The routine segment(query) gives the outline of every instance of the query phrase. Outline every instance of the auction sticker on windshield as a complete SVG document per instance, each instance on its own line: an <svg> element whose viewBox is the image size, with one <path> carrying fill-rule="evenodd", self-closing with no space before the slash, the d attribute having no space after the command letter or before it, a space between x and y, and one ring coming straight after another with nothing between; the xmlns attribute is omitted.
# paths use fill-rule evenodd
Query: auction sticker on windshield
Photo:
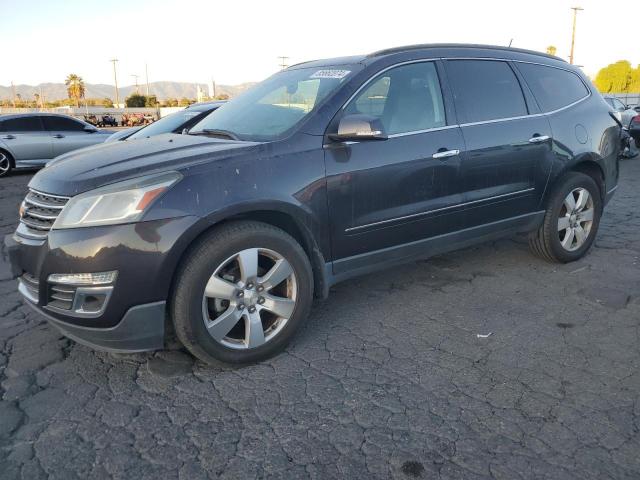
<svg viewBox="0 0 640 480"><path fill-rule="evenodd" d="M310 78L315 79L317 78L322 79L322 78L329 79L341 79L348 75L351 72L348 70L328 69L326 70L319 70L310 76Z"/></svg>

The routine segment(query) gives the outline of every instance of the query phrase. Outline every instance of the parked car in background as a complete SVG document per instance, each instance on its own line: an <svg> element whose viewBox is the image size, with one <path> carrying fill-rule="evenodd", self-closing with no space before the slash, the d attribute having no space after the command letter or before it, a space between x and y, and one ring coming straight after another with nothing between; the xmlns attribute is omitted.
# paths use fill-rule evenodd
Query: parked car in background
<svg viewBox="0 0 640 480"><path fill-rule="evenodd" d="M106 141L108 142L121 141L129 139L146 138L165 133L181 133L184 128L188 129L203 118L223 105L226 101L215 101L213 102L204 102L191 105L185 109L166 116L155 122L145 127L135 127L113 133Z"/></svg>
<svg viewBox="0 0 640 480"><path fill-rule="evenodd" d="M83 115L84 119L84 121L94 126L99 126L99 122L96 115L94 114Z"/></svg>
<svg viewBox="0 0 640 480"><path fill-rule="evenodd" d="M198 122L184 135L167 134L136 141L97 146L69 156L34 175L21 208L18 230L5 238L5 246L23 299L63 333L77 341L107 350L135 352L163 348L166 331L175 331L182 344L204 362L253 363L282 351L307 318L314 297L327 297L331 285L355 276L518 233L528 234L532 252L549 261L564 263L582 259L594 242L603 210L617 188L621 127L583 71L556 57L514 48L468 45L418 45L379 51L368 55L307 62L282 70ZM375 292L356 292L374 303Z"/></svg>
<svg viewBox="0 0 640 480"><path fill-rule="evenodd" d="M621 101L615 97L606 95L602 98L610 105L617 117L621 122L625 128L629 126L632 118L638 114L636 110L625 104Z"/></svg>
<svg viewBox="0 0 640 480"><path fill-rule="evenodd" d="M103 115L102 115L101 119L99 122L99 126L105 127L109 126L112 127L116 127L118 124L116 119L113 115L107 114Z"/></svg>
<svg viewBox="0 0 640 480"><path fill-rule="evenodd" d="M631 121L629 127L629 133L634 140L636 149L640 149L640 114L637 114Z"/></svg>
<svg viewBox="0 0 640 480"><path fill-rule="evenodd" d="M90 124L70 116L44 113L30 113L28 114L16 114L0 116L0 176L6 176L14 169L42 167L53 158L73 150L104 142L112 132L102 131Z"/></svg>

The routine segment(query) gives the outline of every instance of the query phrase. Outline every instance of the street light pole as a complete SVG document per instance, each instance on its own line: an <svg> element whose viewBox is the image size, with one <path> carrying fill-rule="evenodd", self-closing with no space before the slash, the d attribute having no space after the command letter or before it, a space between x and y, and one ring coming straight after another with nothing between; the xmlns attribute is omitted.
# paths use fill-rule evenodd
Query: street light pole
<svg viewBox="0 0 640 480"><path fill-rule="evenodd" d="M139 75L132 74L131 76L135 78L135 82L136 94L139 94L139 90L138 79Z"/></svg>
<svg viewBox="0 0 640 480"><path fill-rule="evenodd" d="M119 97L117 79L116 67L116 63L119 60L115 58L110 60L113 64L114 78L115 90L116 104L116 108L118 108L119 102Z"/></svg>
<svg viewBox="0 0 640 480"><path fill-rule="evenodd" d="M583 8L579 7L573 7L571 8L574 12L573 19L573 27L572 32L571 47L569 61L570 65L574 63L574 51L575 41L576 23L578 10L579 11L585 10Z"/></svg>
<svg viewBox="0 0 640 480"><path fill-rule="evenodd" d="M279 56L276 58L280 59L281 63L278 65L280 66L282 70L286 69L288 66L286 62L289 58L288 56Z"/></svg>
<svg viewBox="0 0 640 480"><path fill-rule="evenodd" d="M148 67L146 63L145 64L145 71L146 89L146 96L149 97L149 84L148 71Z"/></svg>

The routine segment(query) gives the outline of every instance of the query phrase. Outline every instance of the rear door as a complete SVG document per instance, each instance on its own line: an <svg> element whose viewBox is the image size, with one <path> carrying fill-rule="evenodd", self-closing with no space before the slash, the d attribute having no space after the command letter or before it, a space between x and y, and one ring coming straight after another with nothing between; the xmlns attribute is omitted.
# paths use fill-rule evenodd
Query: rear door
<svg viewBox="0 0 640 480"><path fill-rule="evenodd" d="M537 211L553 162L551 128L546 117L540 114L529 91L524 90L520 80L509 62L497 60L464 59L446 61L447 74L452 88L456 107L466 145L466 151L462 157L460 174L469 215L469 226L480 225L530 213Z"/></svg>
<svg viewBox="0 0 640 480"><path fill-rule="evenodd" d="M48 160L52 158L52 140L50 134L45 130L40 116L36 115L26 115L4 119L0 125L0 138L2 142L13 156L16 162L16 167L22 167L39 166L43 164Z"/></svg>
<svg viewBox="0 0 640 480"><path fill-rule="evenodd" d="M88 125L79 121L69 117L51 115L43 117L45 128L50 132L52 139L54 157L61 155L70 151L100 143L106 139L106 137L96 132L86 131L83 129Z"/></svg>

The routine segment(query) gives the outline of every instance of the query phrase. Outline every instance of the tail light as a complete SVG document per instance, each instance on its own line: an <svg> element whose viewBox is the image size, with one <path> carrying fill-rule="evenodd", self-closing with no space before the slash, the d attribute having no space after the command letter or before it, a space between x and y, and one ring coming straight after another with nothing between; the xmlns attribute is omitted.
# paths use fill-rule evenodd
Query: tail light
<svg viewBox="0 0 640 480"><path fill-rule="evenodd" d="M640 124L640 115L636 115L636 116L632 118L631 123L633 123Z"/></svg>

